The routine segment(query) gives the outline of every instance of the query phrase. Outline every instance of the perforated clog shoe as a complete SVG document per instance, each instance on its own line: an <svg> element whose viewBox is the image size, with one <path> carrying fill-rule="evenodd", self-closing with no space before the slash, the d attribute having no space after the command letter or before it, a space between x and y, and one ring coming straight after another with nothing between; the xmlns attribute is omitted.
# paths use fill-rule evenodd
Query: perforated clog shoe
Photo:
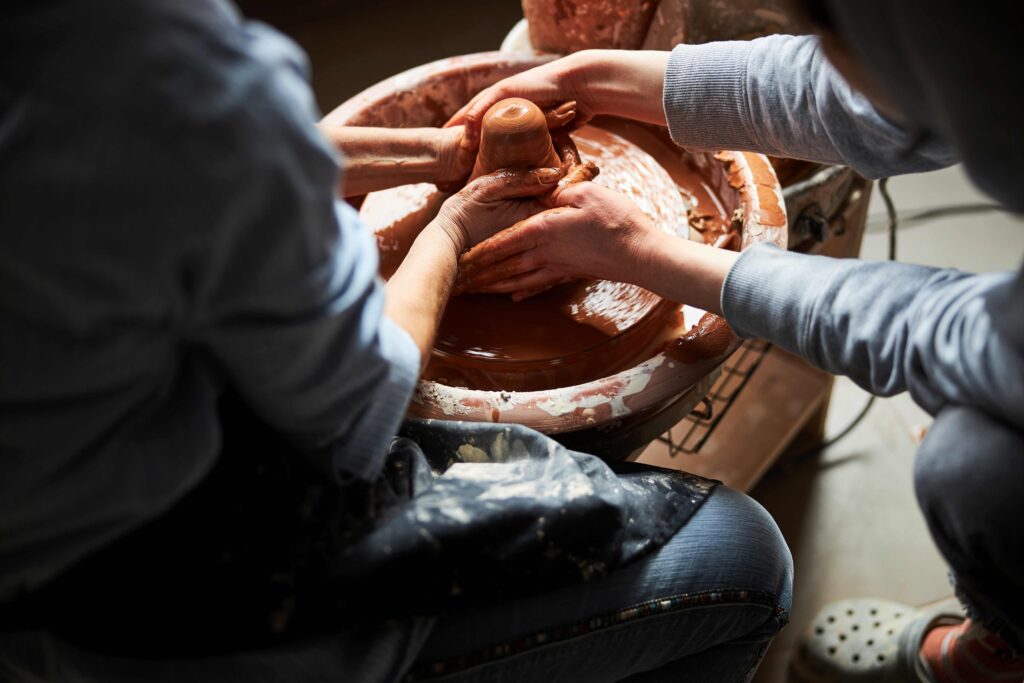
<svg viewBox="0 0 1024 683"><path fill-rule="evenodd" d="M921 643L928 630L943 623L960 623L962 615L923 610L887 600L865 598L845 600L829 604L816 615L808 629L792 662L792 669L800 679L808 683L934 683L930 673L918 656Z"/></svg>

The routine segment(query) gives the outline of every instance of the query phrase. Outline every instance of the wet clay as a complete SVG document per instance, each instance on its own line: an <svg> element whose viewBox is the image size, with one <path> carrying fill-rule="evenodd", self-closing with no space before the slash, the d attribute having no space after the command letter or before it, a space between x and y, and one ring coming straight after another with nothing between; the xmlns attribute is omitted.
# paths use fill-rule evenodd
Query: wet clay
<svg viewBox="0 0 1024 683"><path fill-rule="evenodd" d="M441 324L435 354L424 376L448 385L497 390L536 390L582 383L630 367L659 351L679 334L678 306L634 285L601 281L572 282L518 303L503 296L467 294L452 298ZM602 128L587 126L572 133L581 157L595 162L602 172L594 182L621 192L635 202L661 230L684 238L690 235L688 211L699 210L721 223L727 223L721 203L701 174L675 153L656 159L646 149L661 150L664 142L637 136L644 146Z"/></svg>
<svg viewBox="0 0 1024 683"><path fill-rule="evenodd" d="M553 136L548 129L563 127L576 116L576 102L570 101L544 111L529 101L521 98L508 98L497 103L487 112L482 123L481 148L469 180L502 168L561 167L567 171L559 186L593 179L597 174L597 166L582 161L575 144L567 133L558 130ZM378 243L381 276L388 280L398 267L419 231L436 215L448 194L437 189L433 184L419 183L371 193L363 201L359 211L365 223L373 228Z"/></svg>
<svg viewBox="0 0 1024 683"><path fill-rule="evenodd" d="M725 353L732 339L732 333L725 319L705 312L698 322L684 335L671 341L665 346L664 351L668 357L685 364L691 364L704 360L720 357Z"/></svg>
<svg viewBox="0 0 1024 683"><path fill-rule="evenodd" d="M687 226L675 232L694 241L714 244L721 233L729 233L738 228L734 225L718 193L712 186L703 172L695 167L689 159L685 159L667 137L667 132L660 135L647 126L620 119L600 118L594 122L595 126L614 133L619 137L640 148L671 176L686 205ZM613 148L611 152L616 155L620 150ZM631 199L638 201L635 192Z"/></svg>
<svg viewBox="0 0 1024 683"><path fill-rule="evenodd" d="M476 163L470 177L471 180L503 168L526 168L559 167L562 162L554 150L546 116L533 102L520 98L509 98L495 103L482 118L480 147Z"/></svg>
<svg viewBox="0 0 1024 683"><path fill-rule="evenodd" d="M668 302L637 286L603 281L574 281L518 303L505 296L465 294L451 298L439 328L435 349L423 377L448 385L490 390L527 391L575 385L630 367L658 352L682 333L678 303ZM692 230L688 218L698 211L709 225L729 224L721 202L702 174L667 143L642 129L622 128L623 136L590 124L572 133L580 157L595 162L602 172L594 181L625 194L645 212L659 229L682 237L701 238L700 231ZM369 195L360 210L365 223L375 231L382 256L382 274L387 278L401 261L422 225L430 219L436 191L431 185L417 185ZM674 356L684 362L695 355L682 349Z"/></svg>

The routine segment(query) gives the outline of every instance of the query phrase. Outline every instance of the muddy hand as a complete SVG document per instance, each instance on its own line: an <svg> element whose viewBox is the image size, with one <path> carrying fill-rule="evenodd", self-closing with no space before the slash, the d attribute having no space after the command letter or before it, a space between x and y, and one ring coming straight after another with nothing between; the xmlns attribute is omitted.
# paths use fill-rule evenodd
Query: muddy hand
<svg viewBox="0 0 1024 683"><path fill-rule="evenodd" d="M543 110L548 128L551 130L564 128L567 125L576 117L577 109L575 100L571 100L560 105Z"/></svg>
<svg viewBox="0 0 1024 683"><path fill-rule="evenodd" d="M540 213L496 234L465 254L460 262L456 291L501 294L512 294L514 300L521 300L527 296L543 292L569 279L566 275L546 270L544 260L537 253L545 247L544 232L554 215L571 209L557 207Z"/></svg>
<svg viewBox="0 0 1024 683"><path fill-rule="evenodd" d="M541 168L537 169L503 169L476 179L444 202L437 218L451 228L454 240L460 252L489 238L496 232L544 209L547 203L541 198L550 194L563 174L560 168Z"/></svg>
<svg viewBox="0 0 1024 683"><path fill-rule="evenodd" d="M436 139L438 166L434 181L439 190L450 193L455 193L465 185L475 162L477 154L474 146L469 141L463 126L438 129Z"/></svg>
<svg viewBox="0 0 1024 683"><path fill-rule="evenodd" d="M583 161L573 139L567 131L554 131L551 136L554 148L561 161L561 167L565 173L565 177L559 182L559 188L563 189L568 186L580 182L592 180L599 174L599 169L593 162Z"/></svg>
<svg viewBox="0 0 1024 683"><path fill-rule="evenodd" d="M644 213L625 196L592 183L579 183L553 193L556 207L537 214L481 243L460 259L459 275L464 290L512 294L514 299L519 300L572 278L586 277L628 282L635 278L643 259L645 236L657 230Z"/></svg>
<svg viewBox="0 0 1024 683"><path fill-rule="evenodd" d="M480 93L458 111L449 121L445 123L444 127L464 126L466 133L466 144L473 149L479 147L483 117L491 106L505 98L490 100L491 90L489 89ZM587 122L591 117L582 114L575 100L568 100L552 106L540 106L547 126L551 131L576 129ZM486 99L486 108L484 108L485 94L489 96Z"/></svg>
<svg viewBox="0 0 1024 683"><path fill-rule="evenodd" d="M514 292L512 299L521 300L533 296L572 279L566 276L551 279L520 291L507 288L509 276L523 273L524 263L515 259L499 264L495 260L499 255L508 251L508 246L518 244L516 232L526 221L522 221L482 242L461 257L455 293L474 292L483 293ZM558 190L547 200L557 206L557 193L576 183L593 180L599 173L597 166L591 162L580 162L578 153L569 135L565 134L561 147L557 138L555 144L563 161L562 168L566 175L558 182ZM494 288L499 284L503 286L500 290Z"/></svg>

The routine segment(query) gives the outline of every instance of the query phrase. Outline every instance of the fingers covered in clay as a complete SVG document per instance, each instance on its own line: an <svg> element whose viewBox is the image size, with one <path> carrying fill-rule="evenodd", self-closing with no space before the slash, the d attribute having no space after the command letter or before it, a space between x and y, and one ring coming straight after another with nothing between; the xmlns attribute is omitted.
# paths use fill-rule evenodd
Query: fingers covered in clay
<svg viewBox="0 0 1024 683"><path fill-rule="evenodd" d="M649 245L648 236L659 230L633 201L624 195L592 183L578 183L557 191L544 200L555 207L536 214L482 242L463 256L460 262L460 276L467 291L516 292L516 298L522 298L524 293L553 285L563 278L593 278L629 283L636 274L636 267Z"/></svg>
<svg viewBox="0 0 1024 683"><path fill-rule="evenodd" d="M502 89L502 85L500 83L478 93L464 105L445 123L443 127L460 126L465 126L468 138L479 145L482 119L484 115L493 103L509 97L513 94Z"/></svg>
<svg viewBox="0 0 1024 683"><path fill-rule="evenodd" d="M577 111L575 100L571 100L554 107L547 108L543 111L549 130L563 128L575 119Z"/></svg>
<svg viewBox="0 0 1024 683"><path fill-rule="evenodd" d="M576 183L595 179L599 173L599 168L591 161L582 161L577 146L568 132L560 131L552 134L552 142L561 161L561 166L565 172L565 176L559 183L559 187L563 188Z"/></svg>
<svg viewBox="0 0 1024 683"><path fill-rule="evenodd" d="M561 160L561 167L567 170L581 162L580 154L576 145L569 133L564 131L552 132L552 143L557 154Z"/></svg>
<svg viewBox="0 0 1024 683"><path fill-rule="evenodd" d="M539 169L504 169L476 179L446 201L438 217L445 227L453 230L460 250L485 240L500 230L542 210L547 206L546 197L551 195L563 173L560 168L543 168Z"/></svg>
<svg viewBox="0 0 1024 683"><path fill-rule="evenodd" d="M539 196L551 192L566 173L559 167L547 167L530 169L501 169L473 180L459 194L466 194L480 201L491 201Z"/></svg>
<svg viewBox="0 0 1024 683"><path fill-rule="evenodd" d="M463 126L455 126L443 129L437 129L436 141L438 162L438 172L434 182L438 189L444 192L455 193L465 185L475 164L476 154L475 146L470 145Z"/></svg>
<svg viewBox="0 0 1024 683"><path fill-rule="evenodd" d="M460 259L460 274L469 280L490 266L535 246L532 242L528 241L528 233L525 237L520 233L524 231L524 227L530 224L532 218L521 221L483 241L462 255ZM549 209L554 211L559 209Z"/></svg>
<svg viewBox="0 0 1024 683"><path fill-rule="evenodd" d="M541 258L533 251L528 249L476 272L469 280L460 271L460 278L457 286L460 292L469 291L477 293L496 294L510 294L513 300L519 301L539 294L561 284L571 281L572 278L559 275L545 268Z"/></svg>
<svg viewBox="0 0 1024 683"><path fill-rule="evenodd" d="M513 274L519 274L530 265L526 260L508 261L510 259L537 246L546 217L569 209L561 208L554 208L543 211L508 228L483 241L465 253L460 260L458 280L458 288L462 291L477 291L477 287L482 284L489 284ZM497 279L489 272L493 265L506 262L504 270Z"/></svg>
<svg viewBox="0 0 1024 683"><path fill-rule="evenodd" d="M536 247L536 238L532 242L529 230L543 229L540 216L563 210L557 206L563 190L578 183L593 180L600 170L590 161L567 167L563 165L565 175L557 182L558 188L546 201L556 206L533 217L520 222L482 242L461 257L456 292L504 293L515 292L514 299L519 300L543 291L568 280L564 277L550 278L543 283L529 282L521 287L508 281L512 275L520 275L530 270L528 261L521 258L517 259L516 254ZM496 283L501 283L501 288L495 288Z"/></svg>
<svg viewBox="0 0 1024 683"><path fill-rule="evenodd" d="M464 105L445 123L443 127L465 126L467 144L475 149L479 147L482 137L484 119L489 110L505 99L516 97L516 93L512 90L503 89L500 84L480 92ZM576 100L569 100L543 109L543 114L547 127L552 130L564 128L575 122L575 128L586 121L580 116Z"/></svg>
<svg viewBox="0 0 1024 683"><path fill-rule="evenodd" d="M547 280L542 284L536 286L518 290L511 293L510 297L513 301L518 302L530 298L547 291L557 286L571 282L574 278L553 276L553 280Z"/></svg>
<svg viewBox="0 0 1024 683"><path fill-rule="evenodd" d="M541 264L537 262L535 256L526 251L514 255L504 260L487 267L475 270L471 268L460 269L456 285L457 290L485 293L492 293L491 287L508 279L539 268Z"/></svg>
<svg viewBox="0 0 1024 683"><path fill-rule="evenodd" d="M521 301L554 288L571 280L545 267L541 267L528 272L513 276L478 290L480 293L507 294L515 301Z"/></svg>
<svg viewBox="0 0 1024 683"><path fill-rule="evenodd" d="M599 170L597 166L593 162L587 161L575 165L567 169L564 176L558 183L559 190L581 182L590 181L597 177Z"/></svg>

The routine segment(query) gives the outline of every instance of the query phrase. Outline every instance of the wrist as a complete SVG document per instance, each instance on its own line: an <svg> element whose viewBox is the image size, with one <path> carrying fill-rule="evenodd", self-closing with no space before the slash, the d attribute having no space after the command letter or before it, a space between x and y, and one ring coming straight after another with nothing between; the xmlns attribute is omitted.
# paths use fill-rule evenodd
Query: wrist
<svg viewBox="0 0 1024 683"><path fill-rule="evenodd" d="M565 58L569 62L567 70L568 79L572 86L573 95L580 101L586 103L594 115L614 114L612 96L619 76L613 50L589 49L574 53Z"/></svg>
<svg viewBox="0 0 1024 683"><path fill-rule="evenodd" d="M472 168L477 153L466 144L463 125L443 128L428 129L428 139L434 164L435 172L428 182L433 182L444 191L455 191L463 185Z"/></svg>
<svg viewBox="0 0 1024 683"><path fill-rule="evenodd" d="M729 271L738 257L738 252L721 249L658 231L653 231L642 247L645 258L641 286L668 299L693 306L717 314L721 313L721 291Z"/></svg>
<svg viewBox="0 0 1024 683"><path fill-rule="evenodd" d="M660 295L667 296L660 284L664 277L663 271L666 254L676 245L670 241L671 236L653 227L650 231L645 231L637 241L636 249L637 261L633 267L637 270L637 280L636 284Z"/></svg>
<svg viewBox="0 0 1024 683"><path fill-rule="evenodd" d="M653 123L664 124L665 118L662 103L664 76L670 53L659 51L609 50L589 50L577 54L581 55L580 63L576 68L584 95L580 97L589 104L595 115L613 115Z"/></svg>
<svg viewBox="0 0 1024 683"><path fill-rule="evenodd" d="M454 159L454 152L448 138L445 133L449 129L437 128L424 129L424 136L428 149L428 154L431 158L433 170L432 177L425 182L443 183L448 182L446 171L452 166Z"/></svg>
<svg viewBox="0 0 1024 683"><path fill-rule="evenodd" d="M456 261L467 248L470 243L468 233L458 220L447 214L443 208L435 219L428 224L424 229L423 233L449 248L453 259Z"/></svg>

